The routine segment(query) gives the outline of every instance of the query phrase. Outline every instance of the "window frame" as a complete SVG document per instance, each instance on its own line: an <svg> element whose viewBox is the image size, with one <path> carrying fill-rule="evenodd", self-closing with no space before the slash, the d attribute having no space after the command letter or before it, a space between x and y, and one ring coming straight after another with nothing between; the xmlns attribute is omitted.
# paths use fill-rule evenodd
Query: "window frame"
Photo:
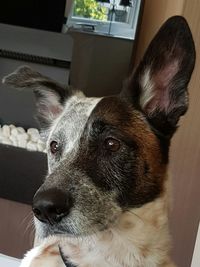
<svg viewBox="0 0 200 267"><path fill-rule="evenodd" d="M74 1L73 3L68 17L67 24L68 29L71 29L79 31L85 31L90 33L103 35L110 36L118 38L121 38L134 40L135 38L136 31L141 5L142 0L135 0L135 6L130 9L129 18L131 18L129 22L128 23L112 21L102 21L94 19L87 18L75 16L73 15L74 5ZM108 3L107 5L103 5L107 7ZM86 28L83 26L87 26Z"/></svg>

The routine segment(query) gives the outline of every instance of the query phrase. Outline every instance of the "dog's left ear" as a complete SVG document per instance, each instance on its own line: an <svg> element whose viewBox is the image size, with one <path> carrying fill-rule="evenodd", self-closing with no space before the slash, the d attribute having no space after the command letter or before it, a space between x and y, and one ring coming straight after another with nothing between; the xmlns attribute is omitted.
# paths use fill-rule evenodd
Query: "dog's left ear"
<svg viewBox="0 0 200 267"><path fill-rule="evenodd" d="M185 19L179 16L175 16L167 20L158 32L150 44L141 62L136 70L130 78L126 81L122 95L123 96L131 98L136 108L140 110L144 114L154 130L166 137L171 137L175 131L178 120L186 111L188 106L188 95L187 88L195 63L195 49L193 39L188 25Z"/></svg>
<svg viewBox="0 0 200 267"><path fill-rule="evenodd" d="M2 82L17 88L23 88L27 90L33 90L36 98L36 102L37 112L36 116L38 121L40 124L41 128L45 130L45 129L49 127L53 121L57 118L62 111L65 100L71 93L69 89L68 90L64 88L56 82L32 69L27 66L22 66L14 72L3 78Z"/></svg>

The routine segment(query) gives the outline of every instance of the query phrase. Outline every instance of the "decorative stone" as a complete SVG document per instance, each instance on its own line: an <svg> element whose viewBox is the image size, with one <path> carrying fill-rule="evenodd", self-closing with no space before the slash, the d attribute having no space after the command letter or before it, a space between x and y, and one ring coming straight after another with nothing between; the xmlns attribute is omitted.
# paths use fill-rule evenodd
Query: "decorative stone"
<svg viewBox="0 0 200 267"><path fill-rule="evenodd" d="M4 138L2 141L3 144L12 145L12 143L8 138Z"/></svg>
<svg viewBox="0 0 200 267"><path fill-rule="evenodd" d="M28 150L36 151L37 150L37 146L34 142L30 141L26 144L28 145L26 146Z"/></svg>
<svg viewBox="0 0 200 267"><path fill-rule="evenodd" d="M1 124L0 127L0 141L1 143L15 146L28 149L28 150L45 152L46 154L46 144L42 141L38 130L34 128L31 128L26 131L26 130L21 127L15 127L15 126L11 124L12 125L5 125L1 127Z"/></svg>
<svg viewBox="0 0 200 267"><path fill-rule="evenodd" d="M16 128L13 128L11 131L11 135L17 136L18 134L18 132Z"/></svg>
<svg viewBox="0 0 200 267"><path fill-rule="evenodd" d="M24 148L28 147L27 146L27 140L23 139L19 140L18 141L18 146Z"/></svg>
<svg viewBox="0 0 200 267"><path fill-rule="evenodd" d="M17 139L20 140L26 140L26 142L29 138L29 135L25 132L23 133L21 133L17 135Z"/></svg>
<svg viewBox="0 0 200 267"><path fill-rule="evenodd" d="M45 144L43 143L37 143L37 147L39 151L44 151L45 149Z"/></svg>
<svg viewBox="0 0 200 267"><path fill-rule="evenodd" d="M32 135L36 134L34 135L39 135L39 131L35 128L29 128L27 131L28 134Z"/></svg>
<svg viewBox="0 0 200 267"><path fill-rule="evenodd" d="M12 124L10 125L9 126L10 130L15 129L13 128L17 128Z"/></svg>
<svg viewBox="0 0 200 267"><path fill-rule="evenodd" d="M21 127L17 127L17 129L18 133L22 133L21 134L25 133L25 130Z"/></svg>
<svg viewBox="0 0 200 267"><path fill-rule="evenodd" d="M11 136L9 138L11 142L16 142L17 140L17 136L13 135L9 135Z"/></svg>
<svg viewBox="0 0 200 267"><path fill-rule="evenodd" d="M4 125L2 128L3 135L6 137L9 137L10 135L10 129L8 125Z"/></svg>

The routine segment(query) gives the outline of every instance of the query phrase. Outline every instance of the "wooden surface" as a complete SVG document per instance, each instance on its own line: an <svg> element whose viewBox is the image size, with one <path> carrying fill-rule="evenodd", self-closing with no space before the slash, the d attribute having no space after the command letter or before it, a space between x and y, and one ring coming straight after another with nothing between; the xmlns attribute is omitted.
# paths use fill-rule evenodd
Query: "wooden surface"
<svg viewBox="0 0 200 267"><path fill-rule="evenodd" d="M13 257L18 258L23 258L24 254L32 247L33 243L34 232L33 221L31 210L31 206L8 200L0 198L0 209L1 213L0 226L0 253ZM2 267L8 267L6 266L0 265Z"/></svg>
<svg viewBox="0 0 200 267"><path fill-rule="evenodd" d="M197 63L189 86L190 98L190 104L189 109L186 115L180 122L180 126L172 141L170 157L170 169L173 180L173 209L171 215L171 229L173 240L173 249L172 253L175 261L179 267L190 267L200 216L200 0L180 0L176 1L170 0L145 0L144 13L142 20L142 24L139 35L139 39L136 56L136 63L140 60L149 42L162 23L169 17L175 15L182 15L186 17L192 30L196 46L197 56Z"/></svg>

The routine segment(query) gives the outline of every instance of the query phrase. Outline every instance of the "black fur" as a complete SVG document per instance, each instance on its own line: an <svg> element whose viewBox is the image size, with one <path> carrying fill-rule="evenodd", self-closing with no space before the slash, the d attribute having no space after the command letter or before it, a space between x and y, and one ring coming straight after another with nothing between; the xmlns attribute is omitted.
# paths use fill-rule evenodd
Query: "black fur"
<svg viewBox="0 0 200 267"><path fill-rule="evenodd" d="M62 259L66 267L76 267L76 265L75 265L70 262L68 257L66 257L62 251L61 247L59 245L59 251Z"/></svg>

